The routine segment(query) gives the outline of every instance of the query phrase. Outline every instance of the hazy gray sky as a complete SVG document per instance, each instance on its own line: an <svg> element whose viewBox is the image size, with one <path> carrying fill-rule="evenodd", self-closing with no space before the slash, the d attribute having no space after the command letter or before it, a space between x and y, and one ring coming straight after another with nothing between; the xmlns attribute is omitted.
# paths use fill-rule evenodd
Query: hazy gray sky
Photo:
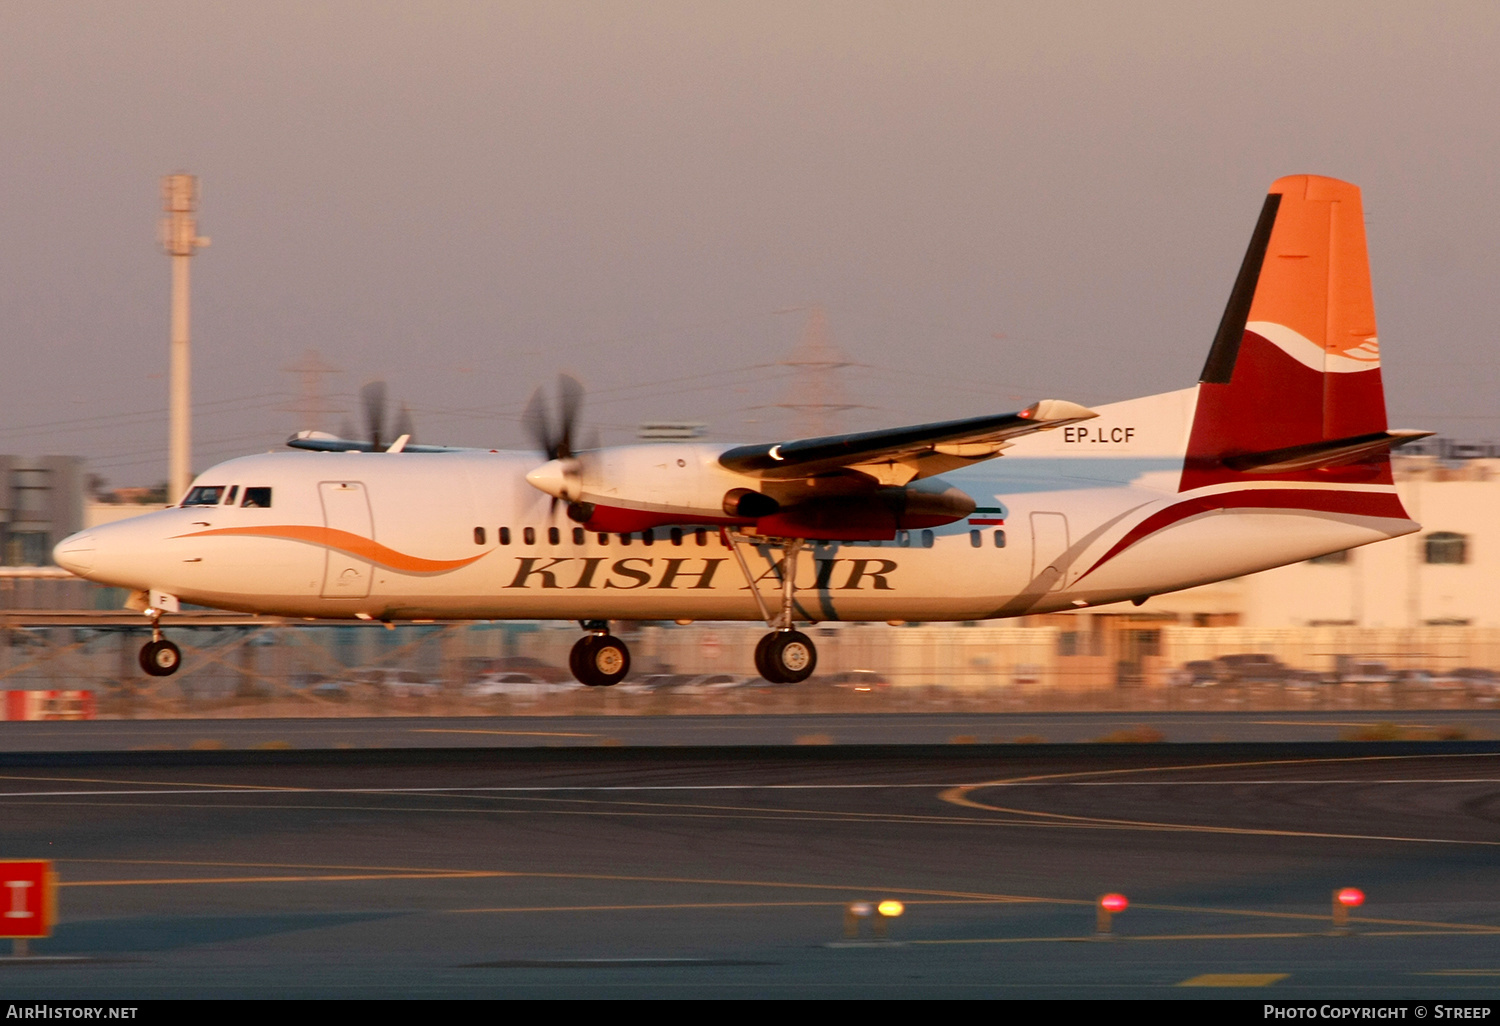
<svg viewBox="0 0 1500 1026"><path fill-rule="evenodd" d="M1500 6L1492 2L1412 3L726 3L0 2L0 452L84 454L117 485L165 479L168 260L155 244L160 175L188 169L205 185L200 228L214 243L194 261L195 466L279 444L297 425L294 377L279 370L311 346L345 371L327 384L345 397L377 375L412 406L424 442L520 445L519 412L534 385L570 368L590 386L589 418L619 442L644 418L704 419L720 438L774 436L791 429L773 405L788 392L787 368L769 367L795 347L804 315L786 309L822 303L836 342L861 366L844 371L853 428L1008 410L1045 395L1095 403L1185 386L1196 379L1267 185L1283 174L1315 171L1363 186L1392 422L1473 438L1500 438L1494 311L1500 207Z"/></svg>

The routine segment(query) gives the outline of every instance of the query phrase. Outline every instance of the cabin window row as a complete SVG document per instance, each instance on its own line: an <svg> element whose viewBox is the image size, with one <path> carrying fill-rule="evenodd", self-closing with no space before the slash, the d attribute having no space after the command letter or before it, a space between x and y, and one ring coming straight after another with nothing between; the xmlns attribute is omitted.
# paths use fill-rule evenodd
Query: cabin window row
<svg viewBox="0 0 1500 1026"><path fill-rule="evenodd" d="M699 546L708 546L710 533L706 528L692 529L673 528L663 533L661 539L675 546L681 546L690 542ZM599 545L609 545L613 536L622 547L637 541L646 546L654 545L660 535L655 529L648 529L641 532L612 535L608 533L595 533L594 537ZM538 544L539 532L535 527L525 527L514 533L510 527L499 527L495 533L498 545L507 546L517 542L528 546ZM545 543L551 545L563 545L563 531L554 525L545 529ZM587 545L590 533L579 526L568 531L572 545ZM487 528L481 526L473 528L473 537L475 545L487 545L489 534Z"/></svg>
<svg viewBox="0 0 1500 1026"><path fill-rule="evenodd" d="M686 529L673 527L662 533L661 540L670 542L672 546L682 546L690 541L698 546L708 546L711 533L707 528ZM654 528L639 532L617 534L597 533L593 536L599 545L609 545L613 536L619 545L628 546L637 541L646 546L654 545L660 534ZM497 528L495 537L498 545L507 546L517 542L529 546L538 544L539 533L536 527L526 527L515 533L509 526ZM897 532L894 542L897 547L913 547L932 548L935 542L934 532L928 528L917 532L902 530ZM545 543L554 546L563 544L563 531L554 525L545 529ZM570 540L573 545L588 544L590 533L580 526L569 529ZM488 545L489 529L477 526L472 530L475 545ZM993 545L997 548L1006 547L1005 530L995 530L993 534ZM977 548L983 546L982 531L970 531L971 545ZM819 546L829 542L813 542ZM864 543L879 546L880 542Z"/></svg>

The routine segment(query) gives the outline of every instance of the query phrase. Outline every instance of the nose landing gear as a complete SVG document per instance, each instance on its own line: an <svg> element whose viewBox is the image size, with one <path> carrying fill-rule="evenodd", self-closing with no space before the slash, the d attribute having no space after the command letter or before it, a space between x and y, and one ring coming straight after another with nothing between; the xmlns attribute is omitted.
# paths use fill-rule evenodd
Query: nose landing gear
<svg viewBox="0 0 1500 1026"><path fill-rule="evenodd" d="M161 612L157 610L147 610L151 618L152 640L143 646L139 654L139 664L148 675L160 677L173 675L179 668L181 663L181 651L177 645L163 638L160 623Z"/></svg>
<svg viewBox="0 0 1500 1026"><path fill-rule="evenodd" d="M573 645L569 658L569 667L575 678L587 686L612 686L624 678L630 670L630 657L628 649L621 640L609 634L606 621L580 621L580 626L590 632Z"/></svg>
<svg viewBox="0 0 1500 1026"><path fill-rule="evenodd" d="M139 662L142 668L147 674L158 677L171 675L177 671L181 662L181 652L177 645L167 640L156 640L143 645L139 655Z"/></svg>

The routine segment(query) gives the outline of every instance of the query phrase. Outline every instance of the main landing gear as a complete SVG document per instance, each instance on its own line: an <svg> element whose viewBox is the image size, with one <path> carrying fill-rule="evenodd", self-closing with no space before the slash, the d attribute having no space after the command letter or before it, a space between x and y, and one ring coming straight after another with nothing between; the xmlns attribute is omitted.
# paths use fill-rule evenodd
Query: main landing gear
<svg viewBox="0 0 1500 1026"><path fill-rule="evenodd" d="M181 652L178 646L172 642L164 639L160 626L160 610L150 610L151 620L152 640L143 646L139 654L139 665L149 675L159 677L170 676L178 670L181 664Z"/></svg>
<svg viewBox="0 0 1500 1026"><path fill-rule="evenodd" d="M817 652L812 640L794 628L794 605L796 558L805 541L798 538L782 539L783 557L781 566L782 594L781 610L773 616L760 593L759 587L739 546L742 536L726 532L726 536L763 618L774 631L762 638L755 650L755 668L765 680L774 683L800 683L812 675L817 665Z"/></svg>
<svg viewBox="0 0 1500 1026"><path fill-rule="evenodd" d="M628 649L621 640L609 634L606 620L580 620L580 626L590 632L573 646L569 658L569 667L575 678L587 686L612 686L624 678L630 670L630 657Z"/></svg>

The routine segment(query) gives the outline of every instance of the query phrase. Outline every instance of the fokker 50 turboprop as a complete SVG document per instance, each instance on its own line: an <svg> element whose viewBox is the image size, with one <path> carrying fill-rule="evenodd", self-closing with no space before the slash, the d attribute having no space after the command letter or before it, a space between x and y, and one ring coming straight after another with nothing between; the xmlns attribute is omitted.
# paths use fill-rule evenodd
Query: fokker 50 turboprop
<svg viewBox="0 0 1500 1026"><path fill-rule="evenodd" d="M547 618L577 620L585 634L572 650L571 669L586 685L613 685L629 672L629 652L607 629L609 620L765 620L770 630L756 650L756 668L768 680L793 684L813 673L817 651L796 625L820 621L975 620L1079 608L1146 597L1249 573L1416 531L1393 487L1389 451L1426 432L1387 430L1360 194L1355 186L1321 176L1277 180L1268 194L1199 381L1194 387L1089 409L1063 400L1042 400L1016 413L757 445L647 444L576 451L577 387L566 382L559 424L535 401L527 416L545 454L361 443L307 434L290 441L299 451L231 459L200 474L179 506L75 534L55 546L57 563L87 579L128 589L154 630L140 663L153 676L174 673L181 654L162 634L161 620L184 602L258 614L371 620Z"/></svg>

